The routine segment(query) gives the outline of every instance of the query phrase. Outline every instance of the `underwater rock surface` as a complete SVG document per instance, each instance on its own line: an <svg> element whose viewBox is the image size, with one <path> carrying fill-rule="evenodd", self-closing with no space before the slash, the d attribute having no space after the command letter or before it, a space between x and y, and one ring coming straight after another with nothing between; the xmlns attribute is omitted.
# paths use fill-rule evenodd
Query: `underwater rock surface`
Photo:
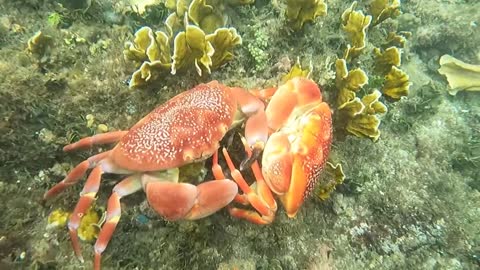
<svg viewBox="0 0 480 270"><path fill-rule="evenodd" d="M480 64L480 4L475 0L402 1L400 14L368 27L366 47L351 64L364 68L370 80L359 93L366 94L382 86L382 77L374 74L375 61L374 46L385 42L385 33L405 31L412 32L402 51L401 67L412 83L407 97L391 102L382 97L388 109L379 126L381 134L376 142L346 134L340 127L335 129L331 158L342 164L346 179L325 201L311 195L295 218L290 220L280 208L272 225L260 226L230 217L226 209L198 221L166 222L147 206L142 192L122 199L122 217L103 257L102 269L432 269L477 269L480 265L480 93L463 91L454 96L448 95L448 81L437 72L441 55L448 54L471 64ZM61 152L63 146L80 138L113 129L127 129L155 107L178 93L202 82L218 80L227 85L255 89L277 85L299 57L304 67L311 65L310 77L320 84L326 101L334 108L337 92L335 84L335 59L342 58L349 39L341 30L341 14L353 3L339 0L328 1L328 14L306 22L300 30L292 29L285 17L286 1L257 0L245 5L225 5L228 26L234 27L242 39L229 63L202 77L193 69L174 75L168 74L143 89L129 90L128 81L136 68L123 57L124 44L144 25L159 30L170 12L163 4L149 6L140 15L129 1L80 1L79 7L66 1L0 0L0 162L0 269L90 269L93 265L93 243L82 242L84 264L75 258L66 227L48 228L48 215L57 209L73 210L83 183L73 186L45 207L40 204L43 193L62 179L71 168L99 150L70 153ZM114 184L121 178L105 175L95 205L98 212L103 211ZM203 168L185 176L197 184L205 177ZM237 142L230 146L238 161L244 153ZM355 8L369 14L369 1L362 1ZM31 39L39 32L46 38ZM208 159L205 166L208 172L212 163ZM41 49L28 49L42 43ZM207 172L205 179L211 179L211 173Z"/></svg>

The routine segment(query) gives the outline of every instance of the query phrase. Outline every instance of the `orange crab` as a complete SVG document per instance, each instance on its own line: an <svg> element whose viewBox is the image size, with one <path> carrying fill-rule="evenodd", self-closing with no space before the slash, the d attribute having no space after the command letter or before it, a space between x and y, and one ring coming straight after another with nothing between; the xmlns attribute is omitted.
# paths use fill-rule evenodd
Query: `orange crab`
<svg viewBox="0 0 480 270"><path fill-rule="evenodd" d="M68 225L74 251L78 258L82 259L77 233L81 218L95 199L103 173L129 174L116 185L108 201L106 218L94 247L95 253L94 269L100 269L101 256L113 234L121 215L120 198L143 189L151 207L168 220L189 219L198 219L209 215L228 205L232 200L245 204L251 204L256 211L229 207L230 212L233 216L246 219L252 222L263 224L273 221L277 206L271 191L279 195L289 217L295 215L316 179L328 155L331 141L331 113L327 104L322 101L320 90L314 82L306 79L295 78L278 88L252 91L224 86L216 81L200 85L178 95L155 109L127 131L116 131L85 138L64 147L64 151L87 148L100 144L117 143L113 149L93 156L77 165L63 180L45 193L44 200L50 199L77 182L92 168ZM245 120L245 139L243 139L257 183L249 186L234 165L225 149L222 149L234 181L227 179L218 163L219 142L231 127ZM206 159L213 155L214 181L206 181L197 186L186 183L178 183L178 167L189 163ZM263 150L263 174L254 158ZM237 185L244 192L239 196ZM269 99L267 107L264 102Z"/></svg>
<svg viewBox="0 0 480 270"><path fill-rule="evenodd" d="M235 207L229 207L229 211L232 216L245 219L257 224L269 224L274 220L277 205L272 192L278 196L285 209L288 216L292 218L296 215L305 198L312 190L318 179L329 154L332 138L332 117L330 109L327 103L323 102L320 90L317 84L310 80L298 77L288 81L280 87L260 91L255 94L266 99L270 98L266 110L266 124L268 128L268 139L263 149L262 164L261 170L257 160L250 164L256 179L255 183L249 186L239 171L235 167L227 151L223 148L223 152L232 176L244 194L234 197L235 201L244 205L251 205L255 210L242 209ZM252 157L251 143L242 140L249 157ZM226 178L220 170L214 167L215 178L220 179ZM215 155L213 164L217 164Z"/></svg>

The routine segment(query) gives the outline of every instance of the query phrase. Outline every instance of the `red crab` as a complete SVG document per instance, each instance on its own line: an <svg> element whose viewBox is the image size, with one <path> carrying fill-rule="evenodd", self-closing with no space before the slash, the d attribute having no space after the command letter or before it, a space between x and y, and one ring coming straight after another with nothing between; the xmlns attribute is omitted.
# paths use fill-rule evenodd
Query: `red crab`
<svg viewBox="0 0 480 270"><path fill-rule="evenodd" d="M106 220L101 229L95 245L95 269L100 269L101 256L113 234L121 215L120 198L144 189L151 207L168 220L189 219L198 219L214 213L234 200L244 204L251 204L256 211L229 207L230 214L262 225L273 221L277 206L271 191L278 194L290 218L295 215L318 176L328 155L331 141L331 113L327 104L322 101L320 90L314 82L306 79L295 78L278 88L250 92L240 88L227 87L215 81L197 86L174 97L151 112L127 131L116 131L85 138L64 147L64 151L68 151L91 147L100 144L117 143L113 149L93 156L77 165L63 180L45 193L44 200L50 199L77 182L92 168L68 225L74 251L78 258L82 259L77 233L81 218L95 199L103 172L129 175L116 185L108 201ZM248 156L252 157L252 151L258 153L264 150L262 159L264 180L256 160L251 165L257 181L250 187L235 168L225 148L223 151L234 181L227 179L218 163L219 142L230 128L245 120L245 139L243 139ZM189 163L206 159L214 155L213 172L216 180L204 182L197 186L186 183L178 183L178 167ZM239 196L237 185L244 193ZM264 102L269 99L267 108Z"/></svg>

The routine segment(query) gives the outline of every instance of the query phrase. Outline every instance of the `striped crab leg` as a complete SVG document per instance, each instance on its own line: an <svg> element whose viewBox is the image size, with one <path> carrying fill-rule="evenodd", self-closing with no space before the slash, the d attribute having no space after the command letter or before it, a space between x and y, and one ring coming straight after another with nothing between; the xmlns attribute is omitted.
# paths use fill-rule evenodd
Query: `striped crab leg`
<svg viewBox="0 0 480 270"><path fill-rule="evenodd" d="M63 149L66 153L67 152L74 150L90 148L96 145L113 143L119 141L124 135L128 133L128 131L112 131L114 132L110 132L99 134L98 134L88 137L83 138L76 142L65 146Z"/></svg>
<svg viewBox="0 0 480 270"><path fill-rule="evenodd" d="M98 237L94 246L95 255L94 264L94 269L99 270L101 263L101 256L108 244L113 234L120 219L121 215L121 208L120 199L126 196L134 193L142 189L141 178L141 174L135 174L126 178L114 186L111 197L108 199L106 219L99 233Z"/></svg>
<svg viewBox="0 0 480 270"><path fill-rule="evenodd" d="M106 158L111 151L107 151L93 156L82 162L78 164L75 168L71 170L63 180L55 185L46 192L43 197L43 204L48 200L53 198L70 186L75 184L86 174L87 170L96 166L98 162Z"/></svg>
<svg viewBox="0 0 480 270"><path fill-rule="evenodd" d="M111 151L107 151L93 156L82 162L78 164L75 168L71 170L63 180L51 188L44 194L43 199L43 203L50 199L54 197L63 191L68 187L77 183L86 173L88 169L95 167L98 162L103 159L107 157L110 152ZM118 141L129 131L115 131L102 134L98 134L93 136L84 138L74 143L65 146L63 149L66 152L79 149L90 148L94 145L105 144L113 143Z"/></svg>
<svg viewBox="0 0 480 270"><path fill-rule="evenodd" d="M103 173L129 173L129 171L124 170L115 166L115 165L110 159L106 158L99 161L97 165L93 169L89 175L83 189L80 194L80 198L76 205L72 214L69 220L68 225L69 232L72 243L73 248L76 255L79 260L83 262L83 258L81 254L80 244L77 232L82 218L91 205L95 200L96 195L100 187L101 177ZM103 154L108 154L109 152L101 153Z"/></svg>
<svg viewBox="0 0 480 270"><path fill-rule="evenodd" d="M250 186L248 184L240 172L233 163L226 149L224 147L223 153L232 177L242 191L246 201L257 211L233 207L229 207L229 211L232 216L245 219L256 224L269 224L273 222L277 208L277 205L272 193L264 180L260 167L257 161L255 161L251 164L251 168L254 174L256 182ZM241 138L248 156L252 156L252 151L244 138ZM242 204L243 199L238 200Z"/></svg>

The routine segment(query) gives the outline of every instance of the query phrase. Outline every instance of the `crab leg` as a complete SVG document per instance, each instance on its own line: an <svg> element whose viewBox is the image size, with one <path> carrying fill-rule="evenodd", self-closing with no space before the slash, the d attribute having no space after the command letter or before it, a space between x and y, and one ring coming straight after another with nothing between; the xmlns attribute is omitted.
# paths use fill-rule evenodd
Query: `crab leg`
<svg viewBox="0 0 480 270"><path fill-rule="evenodd" d="M85 174L87 170L95 166L99 161L103 159L108 155L110 151L108 151L95 155L80 163L73 169L72 169L64 179L51 188L44 194L43 198L43 202L44 202L54 197L63 191L68 187L77 183Z"/></svg>
<svg viewBox="0 0 480 270"><path fill-rule="evenodd" d="M223 172L221 167L218 163L218 151L216 151L213 156L212 161L212 172L216 180L220 180L227 179ZM244 195L236 194L234 199L233 201L244 205L248 205L249 203L247 199Z"/></svg>
<svg viewBox="0 0 480 270"><path fill-rule="evenodd" d="M90 148L94 145L105 144L113 143L119 141L124 135L128 133L128 131L112 131L114 132L109 132L92 136L83 138L76 142L65 146L63 149L66 152L79 149Z"/></svg>
<svg viewBox="0 0 480 270"><path fill-rule="evenodd" d="M276 203L271 192L265 182L259 168L258 162L253 162L252 167L256 180L256 182L251 188L245 180L237 168L236 169L226 149L224 147L223 151L227 164L231 172L232 177L246 196L248 201L257 212L233 207L229 209L231 215L238 218L242 218L257 224L268 224L273 221L277 207ZM248 154L251 155L250 149L244 139L242 139Z"/></svg>
<svg viewBox="0 0 480 270"><path fill-rule="evenodd" d="M81 193L80 194L80 198L74 210L68 223L68 226L73 248L76 255L79 260L83 263L83 258L81 254L80 245L78 238L77 231L80 224L81 219L92 203L94 201L100 185L101 176L103 173L101 166L97 166L91 172Z"/></svg>
<svg viewBox="0 0 480 270"><path fill-rule="evenodd" d="M106 220L100 231L96 242L94 248L95 252L94 267L95 270L99 270L101 263L101 255L106 248L113 234L120 219L121 215L121 207L120 200L121 198L136 192L142 189L142 185L140 179L140 175L138 174L129 176L120 182L113 188L113 192L108 201L107 209Z"/></svg>

